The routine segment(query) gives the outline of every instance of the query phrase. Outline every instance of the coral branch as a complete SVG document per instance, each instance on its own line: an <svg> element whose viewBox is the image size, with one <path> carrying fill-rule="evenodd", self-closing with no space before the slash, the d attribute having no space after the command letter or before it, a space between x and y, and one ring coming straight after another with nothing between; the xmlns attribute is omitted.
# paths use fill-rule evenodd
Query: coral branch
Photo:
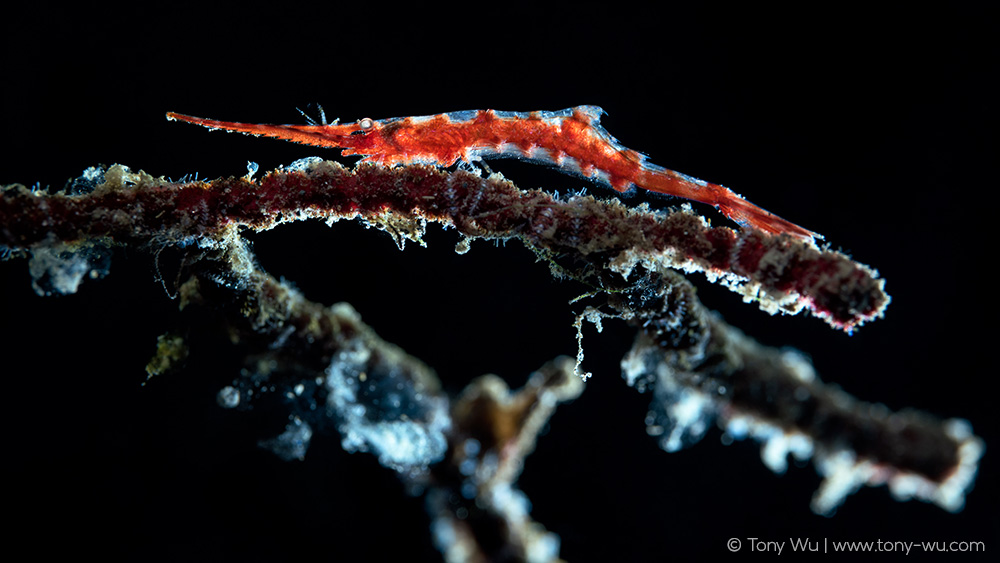
<svg viewBox="0 0 1000 563"><path fill-rule="evenodd" d="M728 325L701 305L690 282L675 270L699 271L772 312L807 311L847 331L881 315L889 300L875 271L835 251L821 251L793 237L711 227L688 209L664 213L583 196L562 199L541 191L523 191L496 175L486 178L465 171L447 172L425 166L347 168L311 158L260 179L232 178L208 182L171 182L118 166L89 170L70 190L50 195L11 185L0 193L0 241L9 255L28 255L37 293L73 293L81 281L108 273L110 247L177 248L184 254L180 286L181 308L203 308L225 321L230 337L248 350L246 372L218 393L219 405L233 409L255 399L262 382L289 399L291 414L285 433L260 443L288 460L304 457L315 428L336 427L345 450L372 452L383 466L393 469L415 494L426 492L437 544L449 560L555 560L558 556L558 538L530 519L527 498L513 487L542 427L560 402L572 400L584 389L571 360L562 356L533 373L525 387L513 393L495 376L480 377L452 400L429 367L378 337L349 305L320 306L258 267L239 229L267 230L285 222L304 219L357 220L385 231L402 247L406 241L421 242L428 221L454 227L465 238L456 249L463 253L472 239L518 239L550 264L553 274L588 285L592 301L577 322L619 318L638 328L639 335L621 365L628 384L654 393L647 429L670 452L697 441L715 419L730 439L754 438L765 443L761 455L772 470L784 472L788 454L813 459L824 480L812 503L815 512L828 514L860 486L887 483L897 499L919 498L953 511L961 509L984 447L965 422L865 404L819 381L810 364L797 353L764 347ZM149 373L164 373L189 356L182 336L163 336Z"/></svg>
<svg viewBox="0 0 1000 563"><path fill-rule="evenodd" d="M93 237L108 237L120 243L143 242L151 237L176 243L200 236L219 238L225 226L238 225L262 231L292 219L321 218L331 221L359 218L391 233L401 245L406 239L419 240L424 219L453 225L465 236L504 238L517 236L535 246L557 254L568 250L606 256L625 277L639 263L650 269L673 267L691 271L700 270L771 312L797 313L805 308L834 326L849 330L881 315L890 300L875 272L835 251L820 251L797 239L746 229L738 233L725 227L709 228L702 218L683 210L666 215L582 196L563 201L543 191L523 191L496 176L487 179L462 171L447 173L425 165L391 169L365 164L352 172L335 163L317 160L268 174L258 185L245 178L220 180L210 183L173 184L116 166L107 171L108 180L87 196L60 195L38 198L24 187L8 189L0 206L1 244L22 248L53 238L67 243Z"/></svg>

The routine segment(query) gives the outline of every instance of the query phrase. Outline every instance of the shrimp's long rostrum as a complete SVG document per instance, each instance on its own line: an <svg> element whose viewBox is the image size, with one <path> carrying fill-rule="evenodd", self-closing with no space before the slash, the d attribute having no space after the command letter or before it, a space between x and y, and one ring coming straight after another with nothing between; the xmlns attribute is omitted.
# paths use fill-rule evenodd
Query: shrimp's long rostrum
<svg viewBox="0 0 1000 563"><path fill-rule="evenodd" d="M645 155L624 147L599 124L603 110L596 106L579 106L559 111L511 112L491 110L471 110L419 117L394 118L382 120L363 119L351 124L295 125L247 124L206 119L169 112L166 119L183 121L210 128L283 139L313 146L344 149L342 155L362 155L362 162L373 162L384 166L419 163L449 166L461 160L471 162L486 158L511 156L545 162L603 183L623 193L634 186L711 205L742 226L750 226L775 235L784 233L808 240L818 235L754 205L724 186L702 181L647 162Z"/></svg>

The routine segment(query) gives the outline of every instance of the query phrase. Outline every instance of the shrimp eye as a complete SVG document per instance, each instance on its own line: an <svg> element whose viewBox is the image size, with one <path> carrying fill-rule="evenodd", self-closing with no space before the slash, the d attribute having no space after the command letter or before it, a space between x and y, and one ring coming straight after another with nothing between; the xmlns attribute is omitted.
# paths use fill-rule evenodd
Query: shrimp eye
<svg viewBox="0 0 1000 563"><path fill-rule="evenodd" d="M365 135L369 133L373 130L375 123L373 119L367 118L363 118L356 123L360 129L355 130L351 132L351 135L356 136L361 136Z"/></svg>

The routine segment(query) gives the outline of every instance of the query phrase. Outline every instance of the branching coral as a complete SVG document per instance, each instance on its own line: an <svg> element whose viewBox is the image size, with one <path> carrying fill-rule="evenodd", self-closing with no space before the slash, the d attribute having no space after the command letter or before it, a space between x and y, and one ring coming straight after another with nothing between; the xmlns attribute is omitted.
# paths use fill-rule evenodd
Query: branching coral
<svg viewBox="0 0 1000 563"><path fill-rule="evenodd" d="M179 288L180 306L210 309L224 320L231 339L248 349L246 374L219 392L219 404L232 409L251 401L262 384L288 397L293 413L284 434L262 443L285 458L303 458L315 428L337 427L346 451L369 451L401 477L412 492L426 494L436 542L449 560L552 560L558 557L558 538L530 520L528 502L513 486L541 428L558 404L582 393L581 364L561 356L538 370L518 392L493 376L480 377L455 399L446 395L431 368L378 337L346 303L324 308L259 268L240 231L260 231L301 219L357 220L387 232L398 244L421 243L428 221L454 227L462 237L456 250L466 252L472 239L519 240L549 265L554 275L581 283L588 302L576 324L621 319L638 329L635 345L621 362L627 383L654 396L646 427L669 452L695 442L716 419L730 438L751 437L764 443L762 458L773 471L784 472L788 454L813 459L824 480L812 503L814 511L828 514L860 486L887 483L897 499L919 498L953 511L961 509L983 447L965 422L865 404L819 381L808 361L796 353L761 346L703 307L691 284L676 271L699 271L771 312L810 312L835 327L850 330L881 315L889 300L875 271L838 253L786 237L711 226L687 209L665 213L585 196L561 198L539 191L523 191L499 177L418 166L387 168L365 164L352 171L333 163L311 158L253 181L250 176L205 182L171 182L116 166L89 170L67 190L53 195L15 186L5 187L0 200L0 241L10 256L26 255L38 294L73 293L84 278L106 275L110 248L178 249L182 256ZM163 336L149 373L163 373L187 356L187 346L178 334Z"/></svg>

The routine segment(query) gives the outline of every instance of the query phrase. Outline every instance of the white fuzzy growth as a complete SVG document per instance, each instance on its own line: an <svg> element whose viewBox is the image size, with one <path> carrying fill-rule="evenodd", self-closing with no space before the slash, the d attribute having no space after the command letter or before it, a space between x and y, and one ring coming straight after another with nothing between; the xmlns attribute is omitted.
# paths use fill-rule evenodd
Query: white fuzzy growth
<svg viewBox="0 0 1000 563"><path fill-rule="evenodd" d="M963 420L952 419L945 422L945 432L958 443L959 461L949 476L942 482L933 481L921 475L864 460L858 460L853 452L843 450L818 456L817 469L825 478L813 499L812 507L815 512L825 515L831 515L845 498L864 485L875 486L887 484L894 498L900 501L915 499L933 503L950 512L959 512L964 506L965 493L970 489L978 468L978 462L984 450L982 441L972 434L969 424Z"/></svg>
<svg viewBox="0 0 1000 563"><path fill-rule="evenodd" d="M322 158L315 156L307 157L295 161L284 167L285 170L297 172L307 172L317 165L323 162Z"/></svg>
<svg viewBox="0 0 1000 563"><path fill-rule="evenodd" d="M700 440L704 435L714 415L714 407L704 394L688 389L679 389L674 396L675 401L665 407L666 413L672 426L668 435L660 439L660 445L666 452L676 452ZM655 426L649 426L646 431L651 433L655 432Z"/></svg>
<svg viewBox="0 0 1000 563"><path fill-rule="evenodd" d="M64 244L57 248L43 247L32 250L32 257L29 262L29 270L33 279L32 285L37 294L45 296L52 293L65 294L71 294L76 292L84 277L91 269L88 261L65 249ZM48 279L47 287L43 287L39 282L46 275Z"/></svg>
<svg viewBox="0 0 1000 563"><path fill-rule="evenodd" d="M450 419L442 401L431 397L423 397L429 407L427 420L413 420L408 417L373 419L359 396L359 388L369 376L367 372L372 352L359 341L335 355L327 372L326 382L329 393L327 402L341 419L342 446L347 452L362 451L372 451L383 465L402 472L418 470L443 458L447 448L447 443L444 433L450 426ZM391 404L399 398L387 395L381 398Z"/></svg>
<svg viewBox="0 0 1000 563"><path fill-rule="evenodd" d="M811 505L812 510L817 514L831 516L835 510L847 497L855 492L863 485L872 480L877 473L872 463L863 461L858 462L852 452L844 450L832 455L822 456L817 465L817 469L826 477L814 496Z"/></svg>
<svg viewBox="0 0 1000 563"><path fill-rule="evenodd" d="M577 338L578 348L576 362L573 372L585 382L592 376L592 373L580 371L584 359L583 340L583 323L585 320L594 324L598 333L603 332L602 318L607 315L592 307L587 307L582 314L577 316L574 326L577 330Z"/></svg>
<svg viewBox="0 0 1000 563"><path fill-rule="evenodd" d="M76 246L57 242L52 244L42 243L31 248L32 257L29 261L29 271L32 278L32 287L36 293L41 296L56 294L74 294L84 278L97 279L107 274L109 270L110 254L94 245L82 245Z"/></svg>
<svg viewBox="0 0 1000 563"><path fill-rule="evenodd" d="M509 483L499 483L489 491L490 499L490 506L494 507L503 514L506 521L513 522L519 527L523 529L527 528L526 540L526 560L531 563L546 563L558 560L560 541L558 536L538 528L533 529L529 527L531 523L529 516L531 504L526 495L522 492L511 487Z"/></svg>
<svg viewBox="0 0 1000 563"><path fill-rule="evenodd" d="M775 426L748 416L737 416L729 419L725 427L724 441L751 437L762 443L761 460L773 471L780 474L787 470L787 458L789 454L803 461L815 456L815 465L823 480L812 500L811 507L816 514L831 516L845 499L863 486L887 485L895 499L901 501L917 499L933 503L951 512L963 509L965 493L969 490L977 472L978 461L983 451L982 442L972 434L967 421L950 420L945 423L946 432L959 443L959 463L944 482L935 482L921 475L858 458L853 451L845 449L832 451L816 450L809 436L795 432L786 432Z"/></svg>
<svg viewBox="0 0 1000 563"><path fill-rule="evenodd" d="M964 506L965 493L970 489L978 469L978 462L984 451L983 442L972 434L970 425L964 420L953 419L945 422L945 430L948 435L959 443L959 462L949 477L941 483L930 481L918 475L900 472L887 480L890 491L897 500L907 500L914 498L931 502L951 512L959 512Z"/></svg>

